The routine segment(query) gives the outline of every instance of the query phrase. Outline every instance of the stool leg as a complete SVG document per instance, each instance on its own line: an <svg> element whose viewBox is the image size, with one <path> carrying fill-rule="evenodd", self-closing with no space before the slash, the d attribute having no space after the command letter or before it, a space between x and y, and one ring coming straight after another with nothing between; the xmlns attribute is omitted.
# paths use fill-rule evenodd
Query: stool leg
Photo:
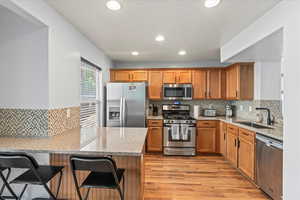
<svg viewBox="0 0 300 200"><path fill-rule="evenodd" d="M57 188L56 195L55 195L57 199L59 192L62 180L62 171L60 171L59 182Z"/></svg>
<svg viewBox="0 0 300 200"><path fill-rule="evenodd" d="M10 168L6 169L8 170L7 174L5 178L7 180L8 180L11 172L11 169ZM0 198L3 193L5 188L5 184L3 184L3 186L1 187L0 194Z"/></svg>
<svg viewBox="0 0 300 200"><path fill-rule="evenodd" d="M123 177L123 189L122 187L123 191L123 197L125 200L125 174Z"/></svg>
<svg viewBox="0 0 300 200"><path fill-rule="evenodd" d="M11 194L13 198L18 199L18 197L12 189L7 181L4 176L2 172L0 172L0 177L2 180L5 186L9 191Z"/></svg>

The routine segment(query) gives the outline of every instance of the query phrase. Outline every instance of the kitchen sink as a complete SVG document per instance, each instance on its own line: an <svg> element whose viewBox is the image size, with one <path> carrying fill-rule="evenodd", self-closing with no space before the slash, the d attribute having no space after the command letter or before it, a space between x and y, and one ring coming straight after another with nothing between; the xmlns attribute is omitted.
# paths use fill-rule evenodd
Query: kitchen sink
<svg viewBox="0 0 300 200"><path fill-rule="evenodd" d="M235 122L237 123L248 126L259 129L274 129L271 127L262 125L254 123L255 122L245 121L237 121L239 122Z"/></svg>

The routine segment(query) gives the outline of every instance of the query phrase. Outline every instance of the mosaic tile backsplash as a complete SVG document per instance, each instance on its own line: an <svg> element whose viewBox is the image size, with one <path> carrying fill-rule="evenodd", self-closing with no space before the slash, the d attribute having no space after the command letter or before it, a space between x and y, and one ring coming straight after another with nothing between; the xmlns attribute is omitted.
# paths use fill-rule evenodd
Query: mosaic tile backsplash
<svg viewBox="0 0 300 200"><path fill-rule="evenodd" d="M60 134L65 131L69 129L75 128L80 126L80 107L70 107L72 108L54 109L49 110L43 109L0 109L0 136L20 136L25 137L42 136L42 137L55 135ZM67 109L71 110L70 111L70 118L67 117Z"/></svg>

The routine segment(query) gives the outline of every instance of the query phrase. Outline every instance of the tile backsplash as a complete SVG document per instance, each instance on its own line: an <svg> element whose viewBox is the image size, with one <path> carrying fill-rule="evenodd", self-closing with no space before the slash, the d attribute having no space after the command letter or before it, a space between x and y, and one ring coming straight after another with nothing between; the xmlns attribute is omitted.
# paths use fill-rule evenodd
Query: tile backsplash
<svg viewBox="0 0 300 200"><path fill-rule="evenodd" d="M254 108L261 107L265 107L270 109L271 111L271 115L275 116L275 121L276 125L281 126L282 126L283 122L282 107L282 102L279 100L264 100L242 101L237 101L215 100L194 100L192 101L182 101L182 104L186 104L191 105L191 116L193 112L194 105L199 105L200 107L200 114L204 113L203 112L203 109L212 107L213 108L217 110L217 116L221 116L225 115L225 107L227 104L234 105L235 109L236 117L243 118L241 119L254 120L255 122L257 114L259 113L263 116L264 122L266 124L267 114L265 111L258 111ZM160 113L158 114L161 114L161 108L163 104L171 104L175 102L173 101L149 101L148 104L155 104L159 106L160 107L159 111Z"/></svg>
<svg viewBox="0 0 300 200"><path fill-rule="evenodd" d="M80 107L69 107L71 108L53 109L0 109L0 136L19 136L23 137L42 136L51 136L59 134L69 129L75 128L80 126ZM67 109L71 110L70 111L70 117L67 117Z"/></svg>
<svg viewBox="0 0 300 200"><path fill-rule="evenodd" d="M208 108L213 108L217 110L217 115L225 115L225 106L230 103L229 101L219 100L193 100L191 101L183 101L180 103L185 104L192 106L191 107L191 115L192 115L194 107L194 105L199 105L200 109L200 114L204 113L203 112L203 109ZM161 114L161 108L163 104L172 104L175 102L173 101L151 101L147 102L150 104L154 104L159 105L160 109L159 108L160 113L158 114Z"/></svg>

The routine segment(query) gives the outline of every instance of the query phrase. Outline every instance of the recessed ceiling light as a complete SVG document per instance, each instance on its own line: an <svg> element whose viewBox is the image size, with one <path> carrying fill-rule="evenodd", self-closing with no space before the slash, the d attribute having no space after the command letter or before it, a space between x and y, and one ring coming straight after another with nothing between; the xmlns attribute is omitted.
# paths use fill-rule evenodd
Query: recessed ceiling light
<svg viewBox="0 0 300 200"><path fill-rule="evenodd" d="M134 56L138 56L140 54L138 53L140 52L134 51L130 53Z"/></svg>
<svg viewBox="0 0 300 200"><path fill-rule="evenodd" d="M188 53L184 50L182 50L178 52L179 53L177 54L182 56L187 54Z"/></svg>
<svg viewBox="0 0 300 200"><path fill-rule="evenodd" d="M161 42L165 40L165 37L162 35L157 35L155 39L157 42Z"/></svg>
<svg viewBox="0 0 300 200"><path fill-rule="evenodd" d="M120 10L121 9L121 5L119 1L115 0L110 0L108 1L107 1L106 5L108 9L113 10L113 11Z"/></svg>
<svg viewBox="0 0 300 200"><path fill-rule="evenodd" d="M205 7L209 8L217 6L220 2L222 0L205 0L205 5L204 3Z"/></svg>

